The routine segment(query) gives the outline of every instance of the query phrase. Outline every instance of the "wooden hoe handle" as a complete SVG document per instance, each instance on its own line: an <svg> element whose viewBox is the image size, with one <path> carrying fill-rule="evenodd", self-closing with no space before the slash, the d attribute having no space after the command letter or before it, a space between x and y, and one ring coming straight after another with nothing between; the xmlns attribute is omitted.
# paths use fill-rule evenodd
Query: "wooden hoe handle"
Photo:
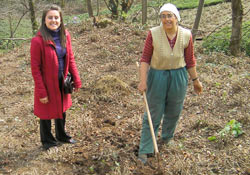
<svg viewBox="0 0 250 175"><path fill-rule="evenodd" d="M144 101L146 108L148 119L149 124L150 128L150 130L153 142L155 152L156 156L159 152L156 140L154 131L153 127L152 120L149 108L147 99L145 91L143 93ZM138 68L139 68L139 64L140 63L136 62Z"/></svg>
<svg viewBox="0 0 250 175"><path fill-rule="evenodd" d="M156 140L154 131L153 127L152 120L148 104L146 94L147 93L143 92L143 95L146 108L148 117L149 127L150 125L150 130L152 137L154 147L155 151L155 154L158 154L159 152Z"/></svg>

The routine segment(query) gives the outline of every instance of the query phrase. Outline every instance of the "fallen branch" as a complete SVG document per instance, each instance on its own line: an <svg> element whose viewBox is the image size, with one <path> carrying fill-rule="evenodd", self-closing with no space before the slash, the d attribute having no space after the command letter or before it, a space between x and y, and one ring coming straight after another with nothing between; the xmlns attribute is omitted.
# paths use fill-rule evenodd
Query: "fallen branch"
<svg viewBox="0 0 250 175"><path fill-rule="evenodd" d="M31 40L31 38L0 38L0 40Z"/></svg>

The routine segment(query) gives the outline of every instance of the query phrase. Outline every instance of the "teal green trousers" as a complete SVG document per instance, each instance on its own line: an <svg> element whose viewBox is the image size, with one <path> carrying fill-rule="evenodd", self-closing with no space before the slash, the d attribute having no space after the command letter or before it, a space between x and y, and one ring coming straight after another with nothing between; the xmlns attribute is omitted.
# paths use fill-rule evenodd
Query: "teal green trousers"
<svg viewBox="0 0 250 175"><path fill-rule="evenodd" d="M182 110L184 100L186 93L188 83L188 79L186 67L178 69L172 70L158 70L151 68L149 69L147 83L147 90L146 94L153 125L156 138L158 134L158 130L163 118L162 127L162 133L161 138L165 141L169 141L174 136L174 132ZM146 111L143 116L143 120L142 127L140 144L139 149L139 154L144 154L153 153L154 151L153 143L149 125L148 122L148 117Z"/></svg>

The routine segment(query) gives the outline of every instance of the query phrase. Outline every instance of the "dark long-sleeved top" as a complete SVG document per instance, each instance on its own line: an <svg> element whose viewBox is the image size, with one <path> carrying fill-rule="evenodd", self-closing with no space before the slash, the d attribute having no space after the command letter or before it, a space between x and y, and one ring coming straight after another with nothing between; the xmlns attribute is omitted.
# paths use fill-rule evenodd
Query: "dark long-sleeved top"
<svg viewBox="0 0 250 175"><path fill-rule="evenodd" d="M56 51L58 58L59 67L58 74L59 79L63 76L64 68L64 59L66 58L64 58L66 54L66 48L62 48L60 38L60 29L57 29L59 30L53 31L49 30L49 32L53 38L54 41L56 46Z"/></svg>

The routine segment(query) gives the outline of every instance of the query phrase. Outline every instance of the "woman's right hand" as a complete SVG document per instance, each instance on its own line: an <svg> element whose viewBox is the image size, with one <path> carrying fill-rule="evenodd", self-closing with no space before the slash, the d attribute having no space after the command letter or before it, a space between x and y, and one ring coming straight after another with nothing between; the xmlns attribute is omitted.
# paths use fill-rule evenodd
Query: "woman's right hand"
<svg viewBox="0 0 250 175"><path fill-rule="evenodd" d="M147 86L146 82L140 82L138 85L138 90L142 93L146 91L147 87Z"/></svg>
<svg viewBox="0 0 250 175"><path fill-rule="evenodd" d="M141 62L141 65L139 69L140 77L140 83L138 85L138 90L142 93L146 91L147 89L147 73L149 68L149 64L145 62Z"/></svg>
<svg viewBox="0 0 250 175"><path fill-rule="evenodd" d="M41 103L45 104L49 102L48 97L44 97L46 98L41 98L39 99Z"/></svg>

